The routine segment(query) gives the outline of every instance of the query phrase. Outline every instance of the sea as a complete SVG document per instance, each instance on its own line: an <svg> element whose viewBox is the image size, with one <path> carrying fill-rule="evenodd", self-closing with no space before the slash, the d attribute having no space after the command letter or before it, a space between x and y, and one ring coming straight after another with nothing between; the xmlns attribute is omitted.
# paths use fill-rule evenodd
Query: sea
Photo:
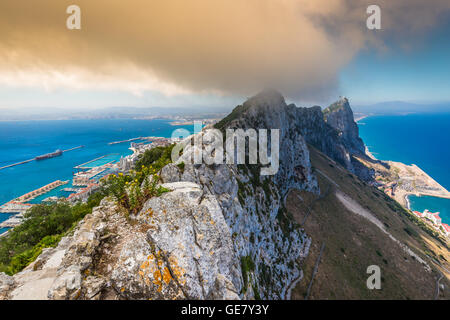
<svg viewBox="0 0 450 320"><path fill-rule="evenodd" d="M71 151L65 152L61 156L39 161L34 161L0 170L0 205L31 191L57 180L71 180L76 166L98 158L104 157L88 165L92 166L101 165L111 161L118 161L121 157L132 154L129 142L110 145L109 143L141 137L155 136L170 137L175 129L184 128L193 133L193 125L177 126L171 125L169 120L161 120L115 119L99 120L90 120L9 121L0 121L0 167L30 159L37 156L53 152L58 149L65 150L81 146L85 147ZM73 186L69 184L59 187L31 201L33 203L37 203L50 196L66 196L70 194L61 189ZM9 218L11 214L0 213L0 222ZM1 234L6 229L0 229Z"/></svg>
<svg viewBox="0 0 450 320"><path fill-rule="evenodd" d="M371 116L358 121L360 135L371 153L378 159L402 162L406 164L415 164L423 170L446 189L450 191L450 113L434 114L418 114L396 115ZM422 212L427 209L433 212L440 212L443 223L450 224L450 199L445 199L427 196L409 196L411 209Z"/></svg>

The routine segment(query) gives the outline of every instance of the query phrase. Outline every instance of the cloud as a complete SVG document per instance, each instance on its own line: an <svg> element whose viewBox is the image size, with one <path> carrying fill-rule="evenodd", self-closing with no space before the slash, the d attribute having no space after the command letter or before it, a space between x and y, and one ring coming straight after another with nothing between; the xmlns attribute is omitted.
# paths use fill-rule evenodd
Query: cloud
<svg viewBox="0 0 450 320"><path fill-rule="evenodd" d="M362 0L135 0L57 0L37 0L32 2L21 0L1 0L0 5L0 83L7 85L43 86L50 90L55 87L62 86L78 89L119 89L139 94L147 90L155 90L168 95L192 93L213 92L237 94L250 94L264 87L276 87L292 97L312 99L333 94L338 86L337 74L363 48L370 46L383 49L385 37L395 37L407 41L435 26L441 14L450 8L449 0L395 0L376 1ZM377 32L366 30L366 9L369 4L379 4L382 9L382 31ZM66 8L74 3L80 6L82 13L82 31L66 30Z"/></svg>

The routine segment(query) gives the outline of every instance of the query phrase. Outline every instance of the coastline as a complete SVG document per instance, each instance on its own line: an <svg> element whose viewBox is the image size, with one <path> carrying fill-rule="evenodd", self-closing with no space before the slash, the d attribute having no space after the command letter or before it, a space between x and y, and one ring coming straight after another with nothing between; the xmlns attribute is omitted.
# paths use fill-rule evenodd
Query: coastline
<svg viewBox="0 0 450 320"><path fill-rule="evenodd" d="M414 187L415 190L407 191L408 190L396 189L393 197L395 199L405 207L411 210L408 197L411 195L419 196L427 196L439 198L450 199L450 192L446 189L419 167L415 164L407 165L401 162L379 160L371 153L367 146L365 146L366 150L366 155L371 159L375 161L380 161L386 164L399 175L397 179L413 180L420 179L423 183L422 187L428 187L433 189L436 191L427 191L416 189L419 187ZM378 168L381 166L371 166L370 164L364 163L368 166L373 168L378 173L385 175L387 170Z"/></svg>
<svg viewBox="0 0 450 320"><path fill-rule="evenodd" d="M355 114L354 117L354 121L357 123L362 120L369 117L371 115L365 114Z"/></svg>
<svg viewBox="0 0 450 320"><path fill-rule="evenodd" d="M410 196L420 197L424 196L439 199L450 199L450 192L435 180L422 169L418 166L414 164L408 165L404 163L386 160L380 160L370 151L367 145L365 145L365 154L369 159L361 157L355 157L366 166L374 170L376 183L375 186L391 198L395 200L403 207L412 212L415 210L422 212L423 206L420 209L412 207L412 200L410 200ZM443 224L450 224L447 214L441 217ZM360 121L371 115L360 115L355 122ZM441 223L433 225L436 230L441 231ZM431 203L436 202L432 198ZM431 208L424 207L430 211ZM436 210L436 206L433 211L442 211ZM361 123L356 124L361 125Z"/></svg>

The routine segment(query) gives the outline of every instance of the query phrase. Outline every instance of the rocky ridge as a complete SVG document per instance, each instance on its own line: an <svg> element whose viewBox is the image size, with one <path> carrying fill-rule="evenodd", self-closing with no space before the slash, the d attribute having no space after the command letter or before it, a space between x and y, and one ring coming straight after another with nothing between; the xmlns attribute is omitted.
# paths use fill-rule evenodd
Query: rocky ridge
<svg viewBox="0 0 450 320"><path fill-rule="evenodd" d="M307 142L312 144L353 171L352 153L360 151L351 131L346 129L347 116L329 114L325 119L319 107L301 108L286 104L284 98L275 91L264 91L238 107L217 126L222 129L253 128L280 129L280 168L274 176L261 176L258 165L222 164L218 165L190 164L189 159L196 152L205 152L208 139L206 130L186 140L203 137L205 142L201 150L196 150L194 146L187 147L178 163L184 162L184 166L170 164L164 167L160 174L163 186L171 190L159 197L148 200L138 215L129 217L107 198L93 212L82 220L72 235L63 238L56 248L46 249L35 262L13 277L2 275L0 281L3 298L14 299L235 299L243 298L283 299L288 296L291 285L302 277L301 262L308 254L311 240L289 215L284 204L285 198L291 189L305 190L315 193L319 191L316 178L311 167Z"/></svg>

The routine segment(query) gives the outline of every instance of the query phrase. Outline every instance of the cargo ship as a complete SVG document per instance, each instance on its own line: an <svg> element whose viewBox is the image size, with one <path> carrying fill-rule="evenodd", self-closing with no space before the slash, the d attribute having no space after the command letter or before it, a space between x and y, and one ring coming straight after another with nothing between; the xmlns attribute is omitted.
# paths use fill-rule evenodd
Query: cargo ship
<svg viewBox="0 0 450 320"><path fill-rule="evenodd" d="M35 157L35 160L43 160L55 157L60 156L63 154L63 151L59 149L54 152L42 155Z"/></svg>

